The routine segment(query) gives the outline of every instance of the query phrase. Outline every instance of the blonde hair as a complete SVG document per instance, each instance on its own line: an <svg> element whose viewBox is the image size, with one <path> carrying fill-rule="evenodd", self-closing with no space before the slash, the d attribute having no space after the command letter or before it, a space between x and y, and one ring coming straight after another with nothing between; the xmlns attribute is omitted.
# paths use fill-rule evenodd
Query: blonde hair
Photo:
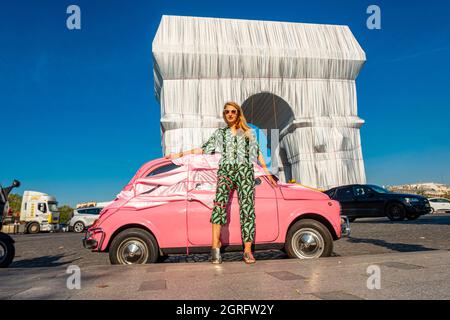
<svg viewBox="0 0 450 320"><path fill-rule="evenodd" d="M251 141L255 139L255 136L251 133L253 133L252 128L248 125L242 109L240 105L234 102L231 101L224 103L223 112L226 108L226 106L231 106L237 109L238 114L236 126L244 131L244 133L250 140ZM224 111L222 115L224 120L227 123Z"/></svg>

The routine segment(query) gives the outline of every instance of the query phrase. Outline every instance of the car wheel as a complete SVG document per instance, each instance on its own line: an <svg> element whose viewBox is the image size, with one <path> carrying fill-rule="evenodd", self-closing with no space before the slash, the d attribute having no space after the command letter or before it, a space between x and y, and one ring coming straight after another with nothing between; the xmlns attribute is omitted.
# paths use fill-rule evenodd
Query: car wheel
<svg viewBox="0 0 450 320"><path fill-rule="evenodd" d="M432 207L431 206L430 214L434 214L435 213L435 209Z"/></svg>
<svg viewBox="0 0 450 320"><path fill-rule="evenodd" d="M356 217L350 217L352 218L348 218L349 222L354 222L356 219Z"/></svg>
<svg viewBox="0 0 450 320"><path fill-rule="evenodd" d="M157 242L153 235L144 230L136 228L131 228L123 231L116 236L113 240L110 247L109 254L111 264L120 264L124 265L129 264L137 264L154 263L158 260L159 252Z"/></svg>
<svg viewBox="0 0 450 320"><path fill-rule="evenodd" d="M285 246L286 252L290 258L309 259L313 259L321 257L327 257L331 255L333 248L333 239L328 229L321 223L315 220L309 219L305 219L297 222L288 230Z"/></svg>
<svg viewBox="0 0 450 320"><path fill-rule="evenodd" d="M79 221L75 223L73 227L74 232L78 233L82 233L84 231L85 227L84 223L80 221Z"/></svg>
<svg viewBox="0 0 450 320"><path fill-rule="evenodd" d="M406 217L408 220L415 220L419 218L420 216L420 214L407 214Z"/></svg>
<svg viewBox="0 0 450 320"><path fill-rule="evenodd" d="M15 248L12 242L10 241L6 241L0 240L0 268L5 268L9 266L13 260L15 255Z"/></svg>
<svg viewBox="0 0 450 320"><path fill-rule="evenodd" d="M40 227L39 223L35 222L30 223L27 227L27 233L34 234L36 234L40 232Z"/></svg>
<svg viewBox="0 0 450 320"><path fill-rule="evenodd" d="M388 205L386 209L386 214L388 218L392 221L403 221L405 218L405 209L403 205L398 203L393 203L389 205Z"/></svg>

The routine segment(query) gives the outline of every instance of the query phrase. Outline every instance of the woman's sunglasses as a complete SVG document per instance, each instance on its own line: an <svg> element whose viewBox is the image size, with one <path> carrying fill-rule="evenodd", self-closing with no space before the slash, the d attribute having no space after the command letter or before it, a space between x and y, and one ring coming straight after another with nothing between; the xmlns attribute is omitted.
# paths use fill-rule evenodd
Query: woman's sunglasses
<svg viewBox="0 0 450 320"><path fill-rule="evenodd" d="M235 109L231 109L233 110L224 110L224 114L227 114L231 112L233 114L237 114L237 110Z"/></svg>

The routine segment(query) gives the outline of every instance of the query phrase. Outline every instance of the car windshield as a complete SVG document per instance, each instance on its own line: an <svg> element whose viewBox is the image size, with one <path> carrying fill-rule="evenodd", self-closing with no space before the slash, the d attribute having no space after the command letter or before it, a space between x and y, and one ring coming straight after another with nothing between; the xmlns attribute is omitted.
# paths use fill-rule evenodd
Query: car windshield
<svg viewBox="0 0 450 320"><path fill-rule="evenodd" d="M374 185L369 185L370 188L379 193L389 193L391 192L381 187Z"/></svg>

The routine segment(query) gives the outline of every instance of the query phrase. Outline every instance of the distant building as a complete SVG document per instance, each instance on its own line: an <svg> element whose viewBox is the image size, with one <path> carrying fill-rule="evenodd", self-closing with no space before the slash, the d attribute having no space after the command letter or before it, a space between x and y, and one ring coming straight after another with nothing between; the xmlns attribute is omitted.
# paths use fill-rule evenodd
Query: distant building
<svg viewBox="0 0 450 320"><path fill-rule="evenodd" d="M443 184L430 182L428 183L405 184L403 185L391 186L388 188L392 191L397 192L420 193L430 197L441 197L450 194L450 186Z"/></svg>

